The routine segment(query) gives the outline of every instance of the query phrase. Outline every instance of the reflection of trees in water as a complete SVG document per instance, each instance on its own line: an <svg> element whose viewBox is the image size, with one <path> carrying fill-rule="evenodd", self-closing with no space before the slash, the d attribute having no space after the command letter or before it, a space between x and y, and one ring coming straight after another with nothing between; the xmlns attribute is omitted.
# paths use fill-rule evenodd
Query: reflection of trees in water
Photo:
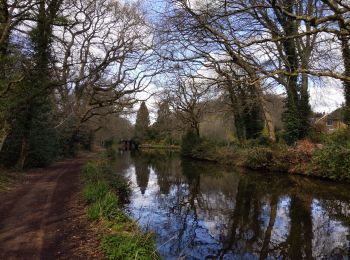
<svg viewBox="0 0 350 260"><path fill-rule="evenodd" d="M219 237L219 242L222 246L213 257L218 258L222 258L227 254L234 252L235 255L242 255L247 252L251 253L256 252L258 244L257 243L261 233L260 216L260 201L256 196L256 187L244 179L240 179L235 198L235 206L231 214L227 216L230 220L229 226L227 227L229 232L225 235Z"/></svg>
<svg viewBox="0 0 350 260"><path fill-rule="evenodd" d="M168 194L171 186L177 181L173 177L180 176L181 178L181 170L180 165L181 161L178 156L174 157L174 152L164 152L152 151L142 152L138 152L133 152L132 155L135 167L137 184L140 188L142 194L144 194L147 188L150 174L150 169L153 169L157 177L157 182L161 194Z"/></svg>
<svg viewBox="0 0 350 260"><path fill-rule="evenodd" d="M152 166L157 176L158 185L160 190L161 195L162 194L168 194L173 181L172 177L177 174L173 174L177 171L181 170L178 168L180 160L173 160L171 156L163 156L158 158L152 162Z"/></svg>
<svg viewBox="0 0 350 260"><path fill-rule="evenodd" d="M138 178L137 182L140 187L147 187L149 175L149 170L144 174L147 178L141 176L143 171L152 167L157 175L160 195L157 199L159 206L166 210L169 223L161 233L175 237L167 247L169 255L179 255L188 253L200 258L209 255L214 258L221 258L232 255L238 257L245 256L263 259L281 257L291 259L310 259L316 256L337 256L349 254L349 249L344 246L332 249L320 248L315 249L314 243L319 240L319 236L324 236L332 232L332 225L320 225L314 222L313 214L313 204L315 199L319 199L326 214L341 221L348 228L348 211L344 212L345 205L349 206L348 200L343 198L336 200L337 195L330 200L325 201L321 197L328 197L327 192L320 192L322 185L314 186L307 182L297 183L292 179L279 176L266 176L254 174L238 174L227 171L214 164L209 164L190 161L182 161L181 165L178 157L160 156L148 156L146 160L134 160ZM322 229L322 232L314 233L315 228ZM142 163L150 167L136 166ZM142 184L147 179L146 185Z"/></svg>
<svg viewBox="0 0 350 260"><path fill-rule="evenodd" d="M293 194L291 196L289 214L290 212L290 228L288 236L286 242L288 244L287 255L292 259L312 259L312 242L313 234L312 227L312 214L311 210L312 202L312 197L307 198L303 202L298 196Z"/></svg>
<svg viewBox="0 0 350 260"><path fill-rule="evenodd" d="M139 187L142 194L143 195L144 195L147 188L150 174L150 170L148 161L147 157L139 156L133 156L133 158L135 169L136 180L137 184Z"/></svg>
<svg viewBox="0 0 350 260"><path fill-rule="evenodd" d="M200 191L200 174L197 173L195 169L191 169L191 173L187 172L189 168L182 163L173 170L179 171L183 174L181 180L175 177L174 188L174 196L169 196L170 200L167 200L168 209L172 218L176 219L177 224L176 227L176 238L169 248L175 255L182 256L187 248L193 248L196 236L196 231L199 227L196 202L198 196ZM172 172L177 176L176 172Z"/></svg>
<svg viewBox="0 0 350 260"><path fill-rule="evenodd" d="M272 232L274 227L277 214L277 209L278 197L273 194L272 193L270 200L270 212L268 225L265 232L263 236L263 242L260 253L259 259L266 259L268 255L269 251L269 245L271 241Z"/></svg>
<svg viewBox="0 0 350 260"><path fill-rule="evenodd" d="M131 158L130 153L129 151L125 151L119 150L118 152L117 150L117 155L114 160L113 163L113 168L117 174L125 175L127 171L130 167L131 163Z"/></svg>

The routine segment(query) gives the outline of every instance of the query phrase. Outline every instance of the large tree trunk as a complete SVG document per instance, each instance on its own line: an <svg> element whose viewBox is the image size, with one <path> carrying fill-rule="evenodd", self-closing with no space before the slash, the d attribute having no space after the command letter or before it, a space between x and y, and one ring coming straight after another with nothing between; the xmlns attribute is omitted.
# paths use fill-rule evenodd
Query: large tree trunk
<svg viewBox="0 0 350 260"><path fill-rule="evenodd" d="M275 141L276 143L275 126L272 117L271 113L268 108L266 99L265 98L260 85L259 83L255 83L255 91L259 100L258 100L262 109L265 120L265 121L269 136L269 140L274 143Z"/></svg>
<svg viewBox="0 0 350 260"><path fill-rule="evenodd" d="M350 48L349 43L347 37L343 36L340 37L341 42L342 50L341 48L344 66L344 75L348 77L350 77ZM350 81L344 80L346 81L343 81L345 100L344 115L344 120L346 124L350 126Z"/></svg>
<svg viewBox="0 0 350 260"><path fill-rule="evenodd" d="M6 131L0 138L0 154L1 152L3 147L6 141L8 134Z"/></svg>
<svg viewBox="0 0 350 260"><path fill-rule="evenodd" d="M17 164L20 169L23 169L25 165L27 157L28 140L27 136L23 136L22 138L21 151L19 159Z"/></svg>
<svg viewBox="0 0 350 260"><path fill-rule="evenodd" d="M7 53L9 36L9 19L8 6L6 1L0 1L0 62L2 62L2 60L6 54Z"/></svg>

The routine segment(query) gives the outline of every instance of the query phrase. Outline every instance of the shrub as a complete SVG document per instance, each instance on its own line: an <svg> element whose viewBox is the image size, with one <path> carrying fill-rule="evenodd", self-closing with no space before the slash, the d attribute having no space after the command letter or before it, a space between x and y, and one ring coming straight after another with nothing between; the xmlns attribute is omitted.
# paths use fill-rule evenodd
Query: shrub
<svg viewBox="0 0 350 260"><path fill-rule="evenodd" d="M308 140L309 138L311 142L316 143L321 143L321 144L326 142L329 136L322 131L318 130L314 128L312 128L308 134Z"/></svg>
<svg viewBox="0 0 350 260"><path fill-rule="evenodd" d="M331 133L328 138L327 143L350 148L350 133L349 129L338 129Z"/></svg>
<svg viewBox="0 0 350 260"><path fill-rule="evenodd" d="M216 151L217 161L221 163L230 164L237 164L240 157L240 151L238 147L236 146L223 146L221 147L217 147Z"/></svg>
<svg viewBox="0 0 350 260"><path fill-rule="evenodd" d="M202 140L192 147L191 156L192 157L201 159L210 160L216 161L218 157L217 154L217 145L215 142L204 139L202 139Z"/></svg>
<svg viewBox="0 0 350 260"><path fill-rule="evenodd" d="M245 166L252 169L269 169L271 166L272 161L273 157L273 153L271 149L270 148L260 147L256 147L254 148L248 149L244 163L244 167Z"/></svg>
<svg viewBox="0 0 350 260"><path fill-rule="evenodd" d="M313 157L312 162L314 174L324 177L332 179L340 179L338 180L346 179L350 179L350 149L346 147L334 144L328 145L320 149L315 152Z"/></svg>
<svg viewBox="0 0 350 260"><path fill-rule="evenodd" d="M184 136L182 140L181 147L181 154L184 156L192 156L192 154L193 148L197 146L201 141L200 137L195 134L194 132L190 131L188 131Z"/></svg>

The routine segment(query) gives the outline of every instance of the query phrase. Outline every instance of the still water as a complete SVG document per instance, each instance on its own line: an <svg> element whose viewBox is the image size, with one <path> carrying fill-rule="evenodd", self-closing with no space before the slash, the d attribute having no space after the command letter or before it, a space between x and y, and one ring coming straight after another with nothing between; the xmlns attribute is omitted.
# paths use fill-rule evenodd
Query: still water
<svg viewBox="0 0 350 260"><path fill-rule="evenodd" d="M350 185L343 185L296 176L250 172L239 169L222 167L216 164L181 159L177 154L166 152L139 152L137 153L121 153L117 160L116 170L123 173L130 181L132 186L132 194L127 209L132 218L136 219L142 228L155 233L158 251L164 259L331 259L350 259Z"/></svg>

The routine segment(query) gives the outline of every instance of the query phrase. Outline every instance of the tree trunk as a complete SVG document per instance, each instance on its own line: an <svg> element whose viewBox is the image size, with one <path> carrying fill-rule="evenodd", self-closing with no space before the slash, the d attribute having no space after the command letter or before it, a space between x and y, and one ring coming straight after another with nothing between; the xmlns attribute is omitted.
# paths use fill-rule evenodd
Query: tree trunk
<svg viewBox="0 0 350 260"><path fill-rule="evenodd" d="M264 97L262 92L261 87L259 83L255 83L254 85L256 90L257 96L259 100L260 105L264 115L265 121L269 136L269 140L274 143L276 142L275 127L273 121L272 116L268 108L267 103L267 102Z"/></svg>
<svg viewBox="0 0 350 260"><path fill-rule="evenodd" d="M23 136L22 139L21 152L20 157L18 161L18 166L21 168L19 169L23 169L25 165L27 157L27 152L28 140L27 136Z"/></svg>
<svg viewBox="0 0 350 260"><path fill-rule="evenodd" d="M344 74L345 76L350 77L350 48L349 43L346 36L341 36L340 38L342 49L342 54L344 66ZM350 81L343 81L345 99L344 116L344 121L346 124L350 126Z"/></svg>
<svg viewBox="0 0 350 260"><path fill-rule="evenodd" d="M300 97L299 108L301 120L300 133L300 137L304 139L307 135L310 129L310 123L311 107L309 103L309 96L308 89L309 79L307 74L303 72L302 77L300 93ZM303 64L302 67L304 69L308 69L308 65Z"/></svg>
<svg viewBox="0 0 350 260"><path fill-rule="evenodd" d="M6 131L0 139L0 154L1 152L3 147L6 141L8 134Z"/></svg>
<svg viewBox="0 0 350 260"><path fill-rule="evenodd" d="M193 127L195 131L195 133L199 138L200 136L200 130L199 123L197 122L195 122Z"/></svg>
<svg viewBox="0 0 350 260"><path fill-rule="evenodd" d="M2 60L5 56L7 52L8 46L9 33L8 28L9 19L8 6L6 2L7 1L1 1L0 4L0 62L2 62Z"/></svg>

